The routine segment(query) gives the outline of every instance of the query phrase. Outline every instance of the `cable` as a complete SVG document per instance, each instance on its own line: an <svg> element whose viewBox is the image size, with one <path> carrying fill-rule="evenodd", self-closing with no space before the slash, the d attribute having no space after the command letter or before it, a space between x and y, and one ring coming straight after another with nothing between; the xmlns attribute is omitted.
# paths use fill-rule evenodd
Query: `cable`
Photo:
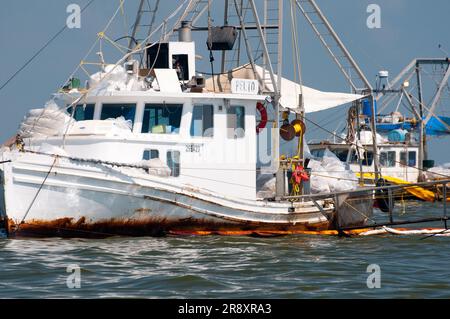
<svg viewBox="0 0 450 319"><path fill-rule="evenodd" d="M0 91L4 88L22 71L36 58L61 34L67 29L67 24L65 24L63 28L58 31L51 39L46 42L44 46L39 49L31 58L27 60L25 64L21 67L0 87ZM86 6L82 8L81 13L85 11L95 0L90 0L90 1Z"/></svg>
<svg viewBox="0 0 450 319"><path fill-rule="evenodd" d="M56 163L59 156L57 155L56 154L53 162L51 166L44 179L35 195L28 208L25 214L18 225L18 226L14 231L15 234L19 229L21 224L23 224L27 216L31 210L35 202L50 174L52 170Z"/></svg>
<svg viewBox="0 0 450 319"><path fill-rule="evenodd" d="M237 68L222 72L217 72L213 74L213 73L198 71L196 72L198 73L212 76L217 75L226 75L233 72L239 71L239 70L247 68L250 64L251 63L247 63ZM254 62L258 61L259 59L263 57L263 54L260 55L254 59Z"/></svg>

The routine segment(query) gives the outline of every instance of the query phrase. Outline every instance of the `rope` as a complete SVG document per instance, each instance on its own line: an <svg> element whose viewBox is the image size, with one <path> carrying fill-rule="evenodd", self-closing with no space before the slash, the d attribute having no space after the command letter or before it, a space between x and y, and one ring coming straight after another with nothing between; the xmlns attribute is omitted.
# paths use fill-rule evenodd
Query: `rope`
<svg viewBox="0 0 450 319"><path fill-rule="evenodd" d="M25 220L32 208L36 200L42 189L50 174L57 161L58 157L58 155L55 155L55 158L50 168L45 177L29 206L25 214L18 225L19 226L15 229L13 234L15 234L19 229L21 224L23 224Z"/></svg>
<svg viewBox="0 0 450 319"><path fill-rule="evenodd" d="M347 201L349 200L347 200L342 204L346 204L347 205L355 211L360 214L364 217L371 221L375 223L375 220L371 218L356 208ZM338 210L337 206L336 209L337 210ZM357 200L356 198L355 200ZM358 199L359 201L359 198Z"/></svg>

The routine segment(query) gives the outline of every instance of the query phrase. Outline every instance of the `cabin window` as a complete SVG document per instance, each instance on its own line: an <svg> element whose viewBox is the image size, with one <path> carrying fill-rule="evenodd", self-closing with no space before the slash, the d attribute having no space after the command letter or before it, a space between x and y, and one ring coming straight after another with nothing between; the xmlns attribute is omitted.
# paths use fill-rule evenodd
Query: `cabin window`
<svg viewBox="0 0 450 319"><path fill-rule="evenodd" d="M142 127L142 133L166 134L178 134L179 132L182 114L183 104L146 104L145 106Z"/></svg>
<svg viewBox="0 0 450 319"><path fill-rule="evenodd" d="M93 120L94 116L94 114L95 104L88 104L82 105L84 104L80 104L75 107L75 111L73 111L73 107L71 107L67 108L67 112L72 116L72 112L74 112L73 117L76 121L78 121Z"/></svg>
<svg viewBox="0 0 450 319"><path fill-rule="evenodd" d="M373 161L373 152L371 151L364 151L364 157L362 160L362 165L365 166L371 166ZM354 149L351 154L350 163L351 164L359 164L357 153Z"/></svg>
<svg viewBox="0 0 450 319"><path fill-rule="evenodd" d="M317 158L323 158L325 151L325 149L314 149L310 151L312 156L316 157Z"/></svg>
<svg viewBox="0 0 450 319"><path fill-rule="evenodd" d="M131 121L132 125L134 124L134 121L136 109L136 104L103 104L102 107L101 116L101 120L112 119L116 119L120 117L122 117L127 121Z"/></svg>
<svg viewBox="0 0 450 319"><path fill-rule="evenodd" d="M153 159L159 158L159 150L151 149L153 150L145 150L143 154L143 160L148 160L146 161Z"/></svg>
<svg viewBox="0 0 450 319"><path fill-rule="evenodd" d="M184 81L190 80L189 77L188 59L188 55L186 54L181 54L177 55L173 55L172 58L172 69L176 70L179 80Z"/></svg>
<svg viewBox="0 0 450 319"><path fill-rule="evenodd" d="M168 166L171 170L171 176L176 177L178 177L180 174L180 152L178 151L168 151L167 154L167 164Z"/></svg>
<svg viewBox="0 0 450 319"><path fill-rule="evenodd" d="M230 106L227 110L227 134L228 138L243 138L245 135L245 108L241 106Z"/></svg>
<svg viewBox="0 0 450 319"><path fill-rule="evenodd" d="M400 164L404 166L408 166L415 167L417 162L416 161L416 151L410 151L408 152L400 152Z"/></svg>
<svg viewBox="0 0 450 319"><path fill-rule="evenodd" d="M213 105L194 105L190 132L191 136L209 137L213 137L214 117L214 110Z"/></svg>
<svg viewBox="0 0 450 319"><path fill-rule="evenodd" d="M384 167L395 167L396 165L396 152L394 151L390 151L386 152L380 152L380 165Z"/></svg>
<svg viewBox="0 0 450 319"><path fill-rule="evenodd" d="M343 162L347 162L347 159L349 150L347 149L332 149L331 152L335 154L338 159Z"/></svg>

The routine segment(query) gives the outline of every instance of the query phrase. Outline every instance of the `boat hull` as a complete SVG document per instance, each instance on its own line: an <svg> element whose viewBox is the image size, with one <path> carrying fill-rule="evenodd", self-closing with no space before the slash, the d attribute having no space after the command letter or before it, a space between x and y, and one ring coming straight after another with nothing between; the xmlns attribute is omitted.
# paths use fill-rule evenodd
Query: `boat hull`
<svg viewBox="0 0 450 319"><path fill-rule="evenodd" d="M7 228L9 236L41 237L76 237L99 238L118 235L129 236L160 236L172 233L183 233L207 231L225 232L252 231L258 232L283 231L287 232L328 230L336 227L335 210L333 205L330 201L298 202L241 201L222 197L216 194L206 193L199 190L165 184L156 177L151 180L144 180L138 175L127 174L120 169L94 164L79 164L59 159L53 163L53 157L29 154L2 166L1 200L0 209L8 220ZM339 226L360 225L366 221L359 215L346 216L342 213ZM369 210L371 203L357 202L352 204L363 210Z"/></svg>

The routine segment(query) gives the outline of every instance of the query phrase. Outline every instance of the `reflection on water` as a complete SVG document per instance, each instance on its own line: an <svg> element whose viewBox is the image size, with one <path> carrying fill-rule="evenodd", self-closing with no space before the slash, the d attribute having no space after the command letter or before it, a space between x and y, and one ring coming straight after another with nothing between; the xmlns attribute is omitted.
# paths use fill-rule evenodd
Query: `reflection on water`
<svg viewBox="0 0 450 319"><path fill-rule="evenodd" d="M317 297L352 298L375 297L450 297L450 258L447 251L449 238L435 237L423 240L416 236L380 236L353 238L306 236L291 236L272 238L231 237L208 236L204 237L128 238L113 238L101 240L59 239L31 240L0 240L0 297L132 297L165 298L313 298ZM369 264L378 264L381 268L381 289L368 289L366 285L367 276L366 269ZM81 289L68 289L66 283L67 275L66 266L77 263L81 269Z"/></svg>

